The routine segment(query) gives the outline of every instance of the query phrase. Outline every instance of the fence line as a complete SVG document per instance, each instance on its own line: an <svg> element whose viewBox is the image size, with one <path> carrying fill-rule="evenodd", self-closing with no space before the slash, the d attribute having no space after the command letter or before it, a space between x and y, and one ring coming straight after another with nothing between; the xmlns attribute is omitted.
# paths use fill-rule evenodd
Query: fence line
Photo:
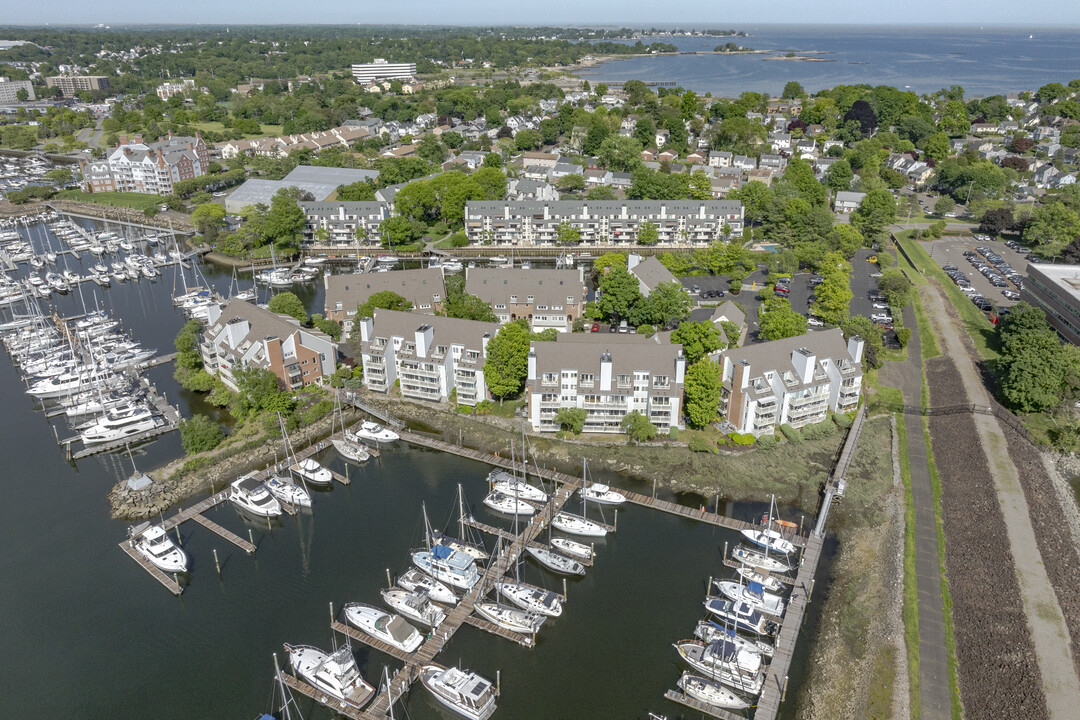
<svg viewBox="0 0 1080 720"><path fill-rule="evenodd" d="M990 406L974 404L957 404L932 407L927 407L889 403L880 403L881 407L892 412L900 412L906 414L916 414L924 416L941 416L957 414L981 414L994 416L1020 434L1030 442L1031 438L1025 426L1016 416L1000 405L996 403Z"/></svg>

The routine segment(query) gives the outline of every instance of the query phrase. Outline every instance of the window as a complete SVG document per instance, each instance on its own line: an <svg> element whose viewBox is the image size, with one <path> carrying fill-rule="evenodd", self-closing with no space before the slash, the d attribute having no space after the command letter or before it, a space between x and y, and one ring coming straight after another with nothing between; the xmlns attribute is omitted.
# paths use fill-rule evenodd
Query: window
<svg viewBox="0 0 1080 720"><path fill-rule="evenodd" d="M433 301L437 303L441 301L441 295L437 293L433 295Z"/></svg>
<svg viewBox="0 0 1080 720"><path fill-rule="evenodd" d="M440 355L445 355L448 349L447 346L443 345L440 345L436 346L436 353Z"/></svg>
<svg viewBox="0 0 1080 720"><path fill-rule="evenodd" d="M617 386L623 388L630 387L631 383L631 376L627 374L621 374L617 376Z"/></svg>
<svg viewBox="0 0 1080 720"><path fill-rule="evenodd" d="M543 373L543 383L546 385L555 385L558 381L558 377L556 373Z"/></svg>
<svg viewBox="0 0 1080 720"><path fill-rule="evenodd" d="M653 380L653 386L657 388L665 388L669 387L669 376L655 376Z"/></svg>
<svg viewBox="0 0 1080 720"><path fill-rule="evenodd" d="M583 373L579 376L579 380L583 383L587 383L586 382L590 383L594 381L594 375L590 373Z"/></svg>
<svg viewBox="0 0 1080 720"><path fill-rule="evenodd" d="M431 304L420 304L420 309L429 309L431 308Z"/></svg>

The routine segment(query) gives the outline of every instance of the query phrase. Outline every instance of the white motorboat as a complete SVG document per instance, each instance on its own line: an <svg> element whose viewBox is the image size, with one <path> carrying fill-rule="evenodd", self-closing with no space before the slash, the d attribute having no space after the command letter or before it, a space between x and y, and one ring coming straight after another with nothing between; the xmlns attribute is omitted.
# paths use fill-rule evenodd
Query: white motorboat
<svg viewBox="0 0 1080 720"><path fill-rule="evenodd" d="M413 563L421 570L438 580L456 588L467 591L480 580L480 575L471 556L443 545L433 545L430 551L421 551L413 553L412 558Z"/></svg>
<svg viewBox="0 0 1080 720"><path fill-rule="evenodd" d="M767 619L746 602L735 602L722 597L709 597L704 604L706 609L721 620L725 626L759 635L771 635L775 629L775 624Z"/></svg>
<svg viewBox="0 0 1080 720"><path fill-rule="evenodd" d="M409 619L428 626L435 628L445 620L445 612L433 603L425 593L412 592L395 588L380 590L384 601L387 605Z"/></svg>
<svg viewBox="0 0 1080 720"><path fill-rule="evenodd" d="M310 267L318 267L324 265L329 259L325 256L309 256L304 259L304 264Z"/></svg>
<svg viewBox="0 0 1080 720"><path fill-rule="evenodd" d="M760 573L755 568L743 566L735 571L743 578L750 582L755 582L761 585L765 588L775 593L779 593L784 590L784 586L777 577Z"/></svg>
<svg viewBox="0 0 1080 720"><path fill-rule="evenodd" d="M177 546L169 535L161 526L144 523L129 529L129 546L133 548L148 561L161 570L168 573L179 573L188 571L188 558L185 552Z"/></svg>
<svg viewBox="0 0 1080 720"><path fill-rule="evenodd" d="M304 488L283 477L277 476L270 476L263 484L278 501L294 506L305 507L311 507L312 501L309 492Z"/></svg>
<svg viewBox="0 0 1080 720"><path fill-rule="evenodd" d="M307 458L302 461L293 465L290 469L293 473L301 477L306 482L316 485L326 486L332 483L333 477L330 470L324 467L312 458Z"/></svg>
<svg viewBox="0 0 1080 720"><path fill-rule="evenodd" d="M490 509L500 513L530 517L535 514L536 508L523 500L495 491L487 495L483 500L483 504Z"/></svg>
<svg viewBox="0 0 1080 720"><path fill-rule="evenodd" d="M279 502L263 484L250 475L246 475L239 478L230 484L228 499L242 509L252 514L265 517L278 516L282 515L282 508Z"/></svg>
<svg viewBox="0 0 1080 720"><path fill-rule="evenodd" d="M565 512L559 512L551 522L552 527L569 534L581 536L596 537L606 537L607 531L605 528L578 515Z"/></svg>
<svg viewBox="0 0 1080 720"><path fill-rule="evenodd" d="M686 671L677 682L677 686L689 697L710 706L728 709L741 710L748 708L749 704L741 697L718 682Z"/></svg>
<svg viewBox="0 0 1080 720"><path fill-rule="evenodd" d="M339 454L348 460L355 462L366 462L371 456L362 445L340 438L336 437L331 439L332 444Z"/></svg>
<svg viewBox="0 0 1080 720"><path fill-rule="evenodd" d="M744 529L740 531L748 541L768 551L772 551L785 554L791 554L796 550L795 546L777 531L770 529Z"/></svg>
<svg viewBox="0 0 1080 720"><path fill-rule="evenodd" d="M584 561L588 561L593 558L595 551L593 547L567 538L557 537L553 537L550 542L553 548L561 552Z"/></svg>
<svg viewBox="0 0 1080 720"><path fill-rule="evenodd" d="M65 270L62 274L63 279L70 284L76 284L80 282L82 278L82 276L75 272L70 270Z"/></svg>
<svg viewBox="0 0 1080 720"><path fill-rule="evenodd" d="M356 437L377 442L392 442L397 440L401 437L396 433L375 422L365 421L353 432Z"/></svg>
<svg viewBox="0 0 1080 720"><path fill-rule="evenodd" d="M159 419L152 415L118 425L99 423L81 433L80 438L84 445L98 444L130 438L158 427Z"/></svg>
<svg viewBox="0 0 1080 720"><path fill-rule="evenodd" d="M526 635L531 635L538 631L547 618L541 615L494 601L482 601L475 604L474 609L477 614L504 629Z"/></svg>
<svg viewBox="0 0 1080 720"><path fill-rule="evenodd" d="M119 247L126 252L132 252L134 249L134 244L129 240L125 239L120 241Z"/></svg>
<svg viewBox="0 0 1080 720"><path fill-rule="evenodd" d="M524 610L556 618L562 614L563 600L559 594L513 581L504 581L496 584L497 591L501 597L509 600Z"/></svg>
<svg viewBox="0 0 1080 720"><path fill-rule="evenodd" d="M708 646L700 640L682 640L674 645L680 655L693 669L726 685L740 691L755 696L759 694L764 682L764 676L761 670L761 657L740 649L731 644L719 641Z"/></svg>
<svg viewBox="0 0 1080 720"><path fill-rule="evenodd" d="M444 706L470 720L488 720L496 709L495 696L495 689L490 681L473 672L453 667L448 668L435 664L423 665L420 671L420 680L424 687Z"/></svg>
<svg viewBox="0 0 1080 720"><path fill-rule="evenodd" d="M626 502L627 498L622 494L611 489L608 485L597 483L592 483L580 491L582 497L586 500L597 504L612 505L621 505Z"/></svg>
<svg viewBox="0 0 1080 720"><path fill-rule="evenodd" d="M546 568L557 573L569 575L578 575L583 576L585 573L585 568L581 563L577 561L545 548L535 547L530 546L526 548L527 552Z"/></svg>
<svg viewBox="0 0 1080 720"><path fill-rule="evenodd" d="M345 617L350 624L373 637L405 652L414 652L422 643L424 638L418 631L400 616L388 613L374 606L361 603L349 603L344 606Z"/></svg>
<svg viewBox="0 0 1080 720"><path fill-rule="evenodd" d="M733 558L746 565L763 570L774 572L788 572L793 569L790 565L775 558L769 556L765 553L758 550L741 546L737 546L732 552Z"/></svg>
<svg viewBox="0 0 1080 720"><path fill-rule="evenodd" d="M349 646L345 645L328 654L321 650L310 646L291 646L286 644L284 648L296 673L318 690L338 699L348 706L357 709L364 707L375 694L375 688L368 684L361 675Z"/></svg>
<svg viewBox="0 0 1080 720"><path fill-rule="evenodd" d="M488 481L492 490L524 500L542 504L548 502L548 495L542 490L513 476L505 471L497 469L488 474Z"/></svg>
<svg viewBox="0 0 1080 720"><path fill-rule="evenodd" d="M713 581L715 585L725 597L736 602L746 602L760 612L777 617L782 616L785 608L785 601L777 595L767 592L760 584L752 582L747 585L729 581Z"/></svg>
<svg viewBox="0 0 1080 720"><path fill-rule="evenodd" d="M438 581L415 568L411 568L397 579L397 584L409 591L426 593L433 601L452 606L457 604L458 599L454 592L446 585Z"/></svg>
<svg viewBox="0 0 1080 720"><path fill-rule="evenodd" d="M775 651L775 646L760 639L753 639L745 638L728 629L709 620L700 620L697 625L694 632L695 637L707 643L711 643L721 639L731 642L750 651L759 653L764 657L772 657Z"/></svg>

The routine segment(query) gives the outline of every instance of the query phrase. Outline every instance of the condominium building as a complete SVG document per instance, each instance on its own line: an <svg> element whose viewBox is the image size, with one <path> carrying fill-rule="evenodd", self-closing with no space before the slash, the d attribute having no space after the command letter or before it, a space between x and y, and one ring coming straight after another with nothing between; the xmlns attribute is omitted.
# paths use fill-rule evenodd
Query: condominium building
<svg viewBox="0 0 1080 720"><path fill-rule="evenodd" d="M355 247L359 244L366 246L381 245L380 224L390 216L390 208L387 203L375 201L338 201L334 202L299 202L306 215L305 239L319 245L342 245Z"/></svg>
<svg viewBox="0 0 1080 720"><path fill-rule="evenodd" d="M176 95L181 95L194 89L195 85L194 79L190 78L186 78L178 82L169 82L163 83L157 87L156 92L157 96L162 100L167 100Z"/></svg>
<svg viewBox="0 0 1080 720"><path fill-rule="evenodd" d="M1064 339L1076 345L1080 345L1080 269L1075 265L1053 264L1028 264L1028 273L1021 294L1023 300L1043 310L1048 321Z"/></svg>
<svg viewBox="0 0 1080 720"><path fill-rule="evenodd" d="M632 412L640 412L664 434L672 427L683 427L681 419L681 403L685 370L685 358L680 345L659 344L653 339L635 336L612 337L588 334L563 334L554 342L533 342L529 352L526 390L528 421L534 430L552 432L559 430L557 415L562 408L582 408L588 411L583 431L591 433L622 433L621 421Z"/></svg>
<svg viewBox="0 0 1080 720"><path fill-rule="evenodd" d="M470 242L487 242L518 245L541 245L557 243L559 226L565 223L580 232L581 242L587 244L637 244L641 225L648 221L656 228L659 243L665 245L682 245L703 244L743 231L743 210L741 202L724 200L632 201L472 201L465 205L465 229Z"/></svg>
<svg viewBox="0 0 1080 720"><path fill-rule="evenodd" d="M11 80L7 77L0 77L0 103L10 104L11 103L19 102L18 93L20 89L25 90L27 94L26 101L32 101L36 100L32 83L28 80Z"/></svg>
<svg viewBox="0 0 1080 720"><path fill-rule="evenodd" d="M351 332L358 306L364 304L377 292L392 291L412 303L414 313L432 315L442 308L446 295L443 273L439 268L428 268L357 274L324 275L325 301L325 317L342 324L344 337Z"/></svg>
<svg viewBox="0 0 1080 720"><path fill-rule="evenodd" d="M582 317L587 297L583 265L575 269L518 269L466 268L465 291L489 304L502 323L525 319L536 333L552 327L563 333L570 331L575 319Z"/></svg>
<svg viewBox="0 0 1080 720"><path fill-rule="evenodd" d="M846 412L857 408L861 389L863 340L856 336L845 341L840 328L724 351L721 357L723 389L718 401L722 416L740 433L751 433L756 436L772 434L777 427L786 424L796 428L825 420L829 411Z"/></svg>
<svg viewBox="0 0 1080 720"><path fill-rule="evenodd" d="M108 77L104 76L61 75L46 78L46 86L59 88L62 95L69 98L83 91L102 91L110 88Z"/></svg>
<svg viewBox="0 0 1080 720"><path fill-rule="evenodd" d="M455 392L457 404L473 406L485 398L484 367L487 343L499 330L499 324L444 317L422 317L412 313L378 309L373 316L358 320L361 333L364 385L373 391L385 393L397 383L403 397L439 402L447 400Z"/></svg>
<svg viewBox="0 0 1080 720"><path fill-rule="evenodd" d="M352 65L352 73L356 82L363 85L379 81L399 79L409 79L416 75L416 63L390 63L381 58L376 58L372 63L358 64Z"/></svg>
<svg viewBox="0 0 1080 720"><path fill-rule="evenodd" d="M224 384L236 392L237 386L234 374L237 369L256 367L271 371L287 390L319 382L335 371L337 347L330 337L318 331L304 328L292 317L275 314L253 304L235 298L223 306L212 306L201 334L199 349L206 370L221 379Z"/></svg>
<svg viewBox="0 0 1080 720"><path fill-rule="evenodd" d="M81 163L84 190L94 192L119 191L167 195L172 193L175 183L205 175L209 164L208 149L197 131L194 137L169 136L153 142L145 142L139 133L131 137L121 136L121 141L104 160L85 162Z"/></svg>

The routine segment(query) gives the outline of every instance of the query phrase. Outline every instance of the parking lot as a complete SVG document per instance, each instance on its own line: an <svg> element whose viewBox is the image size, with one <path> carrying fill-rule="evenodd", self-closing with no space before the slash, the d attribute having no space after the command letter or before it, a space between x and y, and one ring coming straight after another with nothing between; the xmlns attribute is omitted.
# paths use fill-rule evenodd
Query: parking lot
<svg viewBox="0 0 1080 720"><path fill-rule="evenodd" d="M1004 242L961 237L947 237L928 244L927 250L931 257L941 266L956 266L975 290L997 307L1010 307L1019 300L1007 298L1002 291L1018 292L1019 287L1013 282L1001 276L1006 287L995 287L990 280L976 269L964 252L976 252L977 247L988 247L993 253L998 255L1021 276L1026 277L1028 264L1025 255L1006 246ZM988 265L985 256L978 252L976 259ZM991 277L1000 277L992 273Z"/></svg>

